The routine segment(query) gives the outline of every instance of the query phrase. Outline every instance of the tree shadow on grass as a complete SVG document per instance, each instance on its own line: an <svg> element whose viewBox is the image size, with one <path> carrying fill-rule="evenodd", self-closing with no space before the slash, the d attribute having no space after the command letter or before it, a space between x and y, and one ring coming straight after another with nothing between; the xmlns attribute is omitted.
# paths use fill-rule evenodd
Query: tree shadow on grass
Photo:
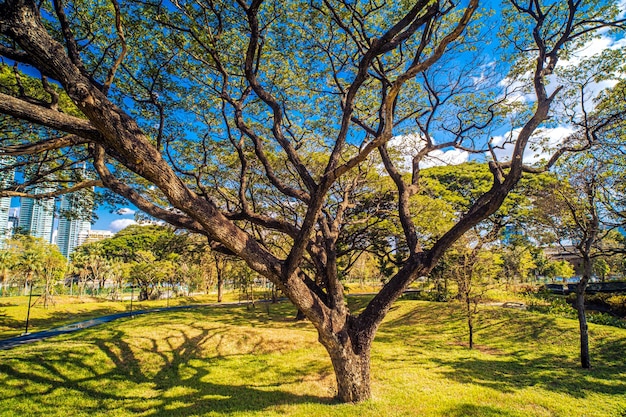
<svg viewBox="0 0 626 417"><path fill-rule="evenodd" d="M448 417L512 417L520 415L518 414L512 414L492 407L486 406L481 406L473 404L461 404L446 411L444 415Z"/></svg>
<svg viewBox="0 0 626 417"><path fill-rule="evenodd" d="M7 391L0 388L0 397L4 398L5 404L32 403L34 409L45 409L60 403L71 412L73 400L80 403L80 413L103 414L113 410L124 415L141 414L153 416L177 416L200 415L213 411L227 413L261 412L269 407L291 404L334 402L331 396L326 397L289 392L285 388L285 384L297 384L316 375L327 379L329 370L317 361L307 361L280 371L280 383L263 383L272 376L263 375L266 371L262 362L243 362L252 369L237 369L237 362L230 356L207 356L204 347L208 344L219 344L228 328L217 326L199 327L190 329L172 330L167 338L153 338L144 336L130 337L122 331L112 328L97 332L87 331L82 338L68 337L57 342L63 348L46 349L46 343L31 346L16 359L3 360L0 364L0 379L18 381L22 389ZM223 367L239 376L225 382L220 373ZM245 352L232 355L244 357L253 353L263 341L258 341Z"/></svg>
<svg viewBox="0 0 626 417"><path fill-rule="evenodd" d="M605 370L596 372L574 367L570 364L560 365L562 358L551 355L544 355L534 359L524 360L511 356L496 358L489 358L471 357L451 360L437 359L432 360L438 367L436 371L448 378L460 383L481 385L505 393L513 393L521 389L532 386L537 386L552 392L560 392L575 398L584 398L593 393L622 396L626 395L626 381L622 380L623 371L609 372Z"/></svg>
<svg viewBox="0 0 626 417"><path fill-rule="evenodd" d="M16 319L5 314L0 309L0 339L12 337L20 334L20 332L24 330L25 325L25 321L16 320Z"/></svg>
<svg viewBox="0 0 626 417"><path fill-rule="evenodd" d="M412 357L421 366L425 366L449 379L459 383L480 385L505 393L512 393L530 386L537 386L549 391L563 393L575 398L583 398L594 393L626 397L626 382L623 378L626 368L622 355L626 350L626 338L595 338L591 345L593 370L580 369L577 355L578 339L575 322L559 322L548 316L534 316L530 313L501 309L484 310L485 320L479 321L477 335L478 349L471 351L459 346L466 336L463 317L447 306L442 307L438 315L425 311L430 307L417 305L414 310L383 324L376 342L390 344L398 340L398 333L406 340L402 350L398 350L382 359L387 366L406 366L407 357ZM431 349L462 350L450 355L429 355ZM548 345L560 347L568 343L569 349L554 349ZM449 415L457 415L452 410ZM466 415L483 415L470 413ZM487 410L484 415L490 415Z"/></svg>
<svg viewBox="0 0 626 417"><path fill-rule="evenodd" d="M66 325L80 321L84 321L99 317L122 312L118 309L105 307L91 310L77 310L73 312L61 311L52 311L53 307L49 307L45 317L37 317L34 313L34 309L44 309L40 306L34 306L31 310L31 315L29 319L29 331L32 332L48 330ZM0 339L5 339L19 335L24 330L26 313L24 313L24 319L9 319L12 320L5 325L10 329L0 334ZM4 325L4 318L0 317L0 321Z"/></svg>

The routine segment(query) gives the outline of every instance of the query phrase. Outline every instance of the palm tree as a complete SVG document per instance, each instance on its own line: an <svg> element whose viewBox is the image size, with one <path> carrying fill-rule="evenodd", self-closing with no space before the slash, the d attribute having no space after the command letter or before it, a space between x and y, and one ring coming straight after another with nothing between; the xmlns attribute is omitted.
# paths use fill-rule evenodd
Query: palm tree
<svg viewBox="0 0 626 417"><path fill-rule="evenodd" d="M22 254L18 260L17 266L24 274L25 278L24 285L24 289L30 286L32 292L32 287L34 282L39 276L39 274L43 271L43 267L42 258L41 254L33 249L29 249Z"/></svg>

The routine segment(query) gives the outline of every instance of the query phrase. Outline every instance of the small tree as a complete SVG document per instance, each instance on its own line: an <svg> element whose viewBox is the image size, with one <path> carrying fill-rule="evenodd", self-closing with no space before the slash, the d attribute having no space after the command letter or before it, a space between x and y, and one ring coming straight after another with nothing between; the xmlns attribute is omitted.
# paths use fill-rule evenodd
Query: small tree
<svg viewBox="0 0 626 417"><path fill-rule="evenodd" d="M86 283L90 276L89 257L88 255L80 251L76 251L71 254L70 261L71 259L70 268L72 276L70 281L70 285L73 286L74 282L74 277L78 278L77 279L78 289L78 293L79 297L83 297L84 295Z"/></svg>
<svg viewBox="0 0 626 417"><path fill-rule="evenodd" d="M49 303L54 303L53 297L54 293L54 287L57 282L62 279L65 273L67 262L64 256L62 255L57 246L45 243L42 247L42 251L40 252L41 260L41 273L44 283L44 291L40 298L43 302L45 308L47 308Z"/></svg>
<svg viewBox="0 0 626 417"><path fill-rule="evenodd" d="M17 268L24 276L24 295L27 288L32 293L35 284L38 280L43 269L42 259L39 252L31 248L30 248L22 253L17 262Z"/></svg>
<svg viewBox="0 0 626 417"><path fill-rule="evenodd" d="M14 252L3 248L0 252L0 284L2 288L0 296L6 296L7 288L10 284L11 271L15 266L16 261L16 257Z"/></svg>
<svg viewBox="0 0 626 417"><path fill-rule="evenodd" d="M592 263L592 270L593 274L594 274L600 278L601 282L605 282L607 276L611 270L609 263L603 258L595 258Z"/></svg>
<svg viewBox="0 0 626 417"><path fill-rule="evenodd" d="M140 288L139 301L144 301L152 298L159 284L166 276L164 272L156 261L156 257L150 251L140 250L135 253L135 260L130 268L130 273L132 281Z"/></svg>
<svg viewBox="0 0 626 417"><path fill-rule="evenodd" d="M579 322L580 338L580 360L583 368L591 368L588 327L585 311L585 292L593 273L594 259L616 250L621 252L621 247L610 246L616 242L610 238L612 230L623 223L621 217L612 215L623 203L623 196L615 192L618 188L611 186L616 181L620 181L620 176L615 173L610 165L597 159L592 154L582 154L564 162L561 167L562 183L561 187L555 189L547 211L541 219L555 230L562 241L573 244L575 251L582 260L582 274L577 286L575 306Z"/></svg>
<svg viewBox="0 0 626 417"><path fill-rule="evenodd" d="M468 345L471 350L474 346L474 332L475 318L479 304L483 299L486 292L496 281L497 277L501 274L503 262L499 254L485 248L485 244L493 241L499 233L497 228L490 233L483 235L476 231L458 242L451 252L451 267L450 271L458 289L458 298L463 304L468 330Z"/></svg>
<svg viewBox="0 0 626 417"><path fill-rule="evenodd" d="M570 262L563 260L558 261L553 261L549 262L544 271L545 277L552 279L559 278L564 281L565 281L575 275L575 271L574 268Z"/></svg>

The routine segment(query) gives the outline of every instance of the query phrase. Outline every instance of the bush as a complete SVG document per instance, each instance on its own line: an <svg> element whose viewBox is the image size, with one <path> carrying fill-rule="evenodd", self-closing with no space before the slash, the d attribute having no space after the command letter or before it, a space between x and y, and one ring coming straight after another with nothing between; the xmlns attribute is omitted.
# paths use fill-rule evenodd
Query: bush
<svg viewBox="0 0 626 417"><path fill-rule="evenodd" d="M598 308L604 309L608 312L591 312L587 313L588 322L592 323L612 326L622 328L626 328L626 320L622 319L626 316L626 295L615 295L603 293L585 294L585 304ZM576 294L570 294L565 297L552 294L546 291L539 291L535 293L528 295L528 310L539 313L555 315L561 317L576 319L576 312L573 306L576 298ZM618 315L621 317L614 317Z"/></svg>
<svg viewBox="0 0 626 417"><path fill-rule="evenodd" d="M617 294L597 293L595 294L587 294L585 297L585 303L588 305L599 307L604 310L606 310L612 314L617 315L623 318L626 317L626 295L622 294Z"/></svg>
<svg viewBox="0 0 626 417"><path fill-rule="evenodd" d="M626 320L616 317L610 314L604 313L597 313L593 313L587 314L587 318L588 322L598 324L612 326L620 328L626 329Z"/></svg>
<svg viewBox="0 0 626 417"><path fill-rule="evenodd" d="M609 297L607 301L609 304L613 312L623 318L626 318L626 295L621 294L619 295L613 295Z"/></svg>
<svg viewBox="0 0 626 417"><path fill-rule="evenodd" d="M523 295L530 295L538 293L540 291L545 290L545 286L537 284L523 283L525 284L520 284L515 287L514 291Z"/></svg>
<svg viewBox="0 0 626 417"><path fill-rule="evenodd" d="M572 318L576 318L576 310L569 304L565 298L552 295L549 297L539 293L537 297L532 297L528 303L528 311L554 315L561 317Z"/></svg>

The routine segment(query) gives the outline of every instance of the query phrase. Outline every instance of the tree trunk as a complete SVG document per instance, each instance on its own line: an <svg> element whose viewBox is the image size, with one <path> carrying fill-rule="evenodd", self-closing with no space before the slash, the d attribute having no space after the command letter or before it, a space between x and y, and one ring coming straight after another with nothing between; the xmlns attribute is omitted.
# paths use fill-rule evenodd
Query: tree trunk
<svg viewBox="0 0 626 417"><path fill-rule="evenodd" d="M467 321L469 337L469 349L473 349L474 345L473 336L473 312L472 312L470 296L471 295L467 294L465 295L466 299L467 317Z"/></svg>
<svg viewBox="0 0 626 417"><path fill-rule="evenodd" d="M576 301L575 306L577 313L579 323L580 341L580 359L582 368L587 369L591 369L589 346L588 324L585 313L585 294L586 288L590 280L592 272L592 266L591 259L589 255L591 246L593 242L593 236L589 237L582 252L583 264L583 274L576 288Z"/></svg>
<svg viewBox="0 0 626 417"><path fill-rule="evenodd" d="M306 317L302 311L300 310L298 310L295 317L295 321L301 321L306 319Z"/></svg>
<svg viewBox="0 0 626 417"><path fill-rule="evenodd" d="M371 398L370 374L370 342L367 347L358 354L353 351L350 346L342 346L338 348L331 348L325 346L329 353L335 374L337 383L337 398L343 402L355 403L364 401Z"/></svg>
<svg viewBox="0 0 626 417"><path fill-rule="evenodd" d="M221 272L222 271L218 271L217 284L217 302L221 304L223 297L223 278Z"/></svg>
<svg viewBox="0 0 626 417"><path fill-rule="evenodd" d="M584 297L588 279L587 277L583 277L577 286L575 307L576 307L578 317L580 334L580 359L582 368L587 369L591 368L589 348L589 343L588 326L585 313Z"/></svg>

